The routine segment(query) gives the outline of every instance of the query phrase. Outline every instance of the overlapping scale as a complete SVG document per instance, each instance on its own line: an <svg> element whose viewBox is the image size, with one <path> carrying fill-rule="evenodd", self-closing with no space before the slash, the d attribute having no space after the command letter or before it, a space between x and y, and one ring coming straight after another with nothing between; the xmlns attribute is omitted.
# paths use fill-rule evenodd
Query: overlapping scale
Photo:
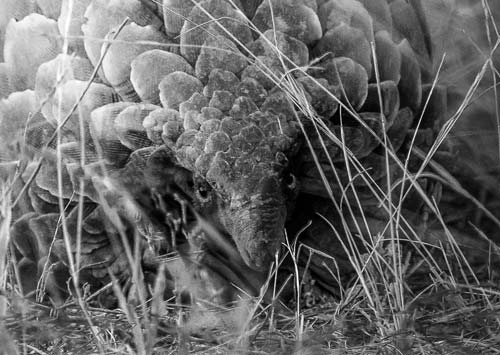
<svg viewBox="0 0 500 355"><path fill-rule="evenodd" d="M27 213L19 219L15 221L11 227L10 233L12 237L12 242L15 246L16 253L17 267L20 275L23 275L21 282L22 291L24 294L28 294L36 289L40 274L38 271L38 265L37 261L40 260L40 253L41 247L38 243L35 236L28 223L35 215L34 213Z"/></svg>
<svg viewBox="0 0 500 355"><path fill-rule="evenodd" d="M2 3L2 8L0 12L0 48L3 50L0 50L0 62L5 61L3 52L5 36L5 32L8 24L11 19L21 20L26 16L36 11L36 4L34 0L3 0Z"/></svg>
<svg viewBox="0 0 500 355"><path fill-rule="evenodd" d="M35 86L35 93L38 105L40 105L42 114L49 120L55 121L57 116L54 113L53 107L55 102L59 101L56 92L56 88L71 80L85 81L89 80L93 70L93 66L88 59L70 55L60 54L55 58L40 65L36 73ZM66 92L62 90L63 95Z"/></svg>
<svg viewBox="0 0 500 355"><path fill-rule="evenodd" d="M91 114L93 110L109 103L118 101L116 93L109 87L103 84L95 83L91 83L90 86L85 81L71 80L61 85L59 85L55 96L50 103L50 108L51 112L50 119L56 122L62 121L70 114L77 103L78 103L76 111L72 113L65 127L74 132L75 136L82 134L87 134L87 129ZM86 93L80 101L84 89Z"/></svg>
<svg viewBox="0 0 500 355"><path fill-rule="evenodd" d="M214 35L208 37L202 44L199 55L196 61L195 68L196 77L200 79L202 82L206 82L212 70L217 68L232 72L234 74L239 74L248 64L246 57L240 52L234 42L227 38L221 35Z"/></svg>
<svg viewBox="0 0 500 355"><path fill-rule="evenodd" d="M71 252L74 261L77 251L79 255L79 273L83 282L87 282L96 288L102 287L109 278L109 272L113 272L115 277L122 279L128 275L128 269L124 265L125 253L116 231L113 238L109 224L104 228L97 228L96 222L103 222L95 218L95 214L102 214L102 208L90 206L83 211L83 222L79 234L77 230L78 209L75 209L68 214L65 219L69 244L67 249L63 235L62 221L59 213L51 213L37 216L29 221L29 225L35 233L38 240L45 240L44 244L51 245L51 255L48 254L48 248L45 249L45 256L53 260L58 260L67 265L69 264L67 250ZM65 286L59 282L64 279L64 274L55 284L62 288ZM81 244L77 243L77 235L81 236ZM39 269L38 274L43 271ZM57 278L60 275L53 275ZM55 235L53 231L58 231Z"/></svg>
<svg viewBox="0 0 500 355"><path fill-rule="evenodd" d="M64 0L36 0L36 2L42 14L49 18L57 20L59 17L61 12L61 8L63 1Z"/></svg>
<svg viewBox="0 0 500 355"><path fill-rule="evenodd" d="M34 89L36 73L41 64L54 58L62 51L62 43L56 22L39 14L33 13L18 21L11 19L8 24L6 30L4 48L4 59L9 69L9 80L13 88L17 90Z"/></svg>
<svg viewBox="0 0 500 355"><path fill-rule="evenodd" d="M56 161L46 160L42 166L42 167L37 175L35 180L38 187L49 192L57 202L57 195L64 199L69 200L72 198L75 192L67 171L63 163L59 170ZM59 183L59 173L61 176L61 183ZM50 198L48 194L45 202ZM52 200L47 202L56 202Z"/></svg>
<svg viewBox="0 0 500 355"><path fill-rule="evenodd" d="M381 81L390 80L399 83L401 76L400 69L401 71L401 54L396 44L392 41L390 33L384 30L375 33L375 48L377 67L380 82Z"/></svg>
<svg viewBox="0 0 500 355"><path fill-rule="evenodd" d="M116 119L123 110L135 104L127 102L116 102L118 103L107 104L92 111L90 122L90 131L97 150L99 154L107 163L118 166L122 166L128 158L131 152L127 147L122 144L114 123Z"/></svg>
<svg viewBox="0 0 500 355"><path fill-rule="evenodd" d="M399 111L400 107L400 99L397 84L393 81L388 80L377 83L369 84L368 87L367 97L361 110L365 112L382 112L385 118L387 128L390 128L395 119L395 118Z"/></svg>
<svg viewBox="0 0 500 355"><path fill-rule="evenodd" d="M327 61L324 65L324 67L329 84L340 88L344 101L358 111L365 102L368 92L368 74L362 65L347 57L337 57Z"/></svg>
<svg viewBox="0 0 500 355"><path fill-rule="evenodd" d="M131 63L137 56L147 51L154 49L166 49L169 41L165 34L152 26L141 26L134 23L130 23L124 27L117 36L113 43L111 44L102 64L104 75L107 80L124 101L128 101L139 102L141 98L135 91L130 79L131 71ZM114 30L108 33L106 38L110 39L114 34Z"/></svg>
<svg viewBox="0 0 500 355"><path fill-rule="evenodd" d="M401 100L401 105L411 108L414 112L417 111L421 104L422 100L422 88L421 90L422 78L419 63L410 44L405 39L398 44L398 48L401 54L401 61L400 74L402 79L399 82L399 88Z"/></svg>
<svg viewBox="0 0 500 355"><path fill-rule="evenodd" d="M163 19L163 0L162 1L154 0L142 0L142 5L149 9L154 13L161 19Z"/></svg>
<svg viewBox="0 0 500 355"><path fill-rule="evenodd" d="M162 144L165 140L171 147L182 132L183 121L180 114L177 110L160 108L150 112L148 116L144 119L142 123L147 133L148 138L155 144Z"/></svg>
<svg viewBox="0 0 500 355"><path fill-rule="evenodd" d="M307 46L302 42L293 37L281 32L272 30L267 30L263 35L249 45L249 47L254 55L259 56L264 56L273 58L275 63L283 66L288 69L294 68L295 66L302 67L307 66L309 59L309 52Z"/></svg>
<svg viewBox="0 0 500 355"><path fill-rule="evenodd" d="M248 19L252 19L259 6L263 1L264 0L245 0L247 1L242 1L241 5L240 9L241 8Z"/></svg>
<svg viewBox="0 0 500 355"><path fill-rule="evenodd" d="M87 8L93 0L80 0L76 1L70 0L62 0L59 18L57 19L59 31L62 35L66 35L69 46L76 54L82 57L86 57L87 56L84 45L82 26L85 22L84 14Z"/></svg>
<svg viewBox="0 0 500 355"><path fill-rule="evenodd" d="M37 116L37 106L34 92L31 90L14 92L4 99L0 99L0 128L0 147L1 145L0 162L9 159L17 159L16 156L19 152L15 145L22 145L24 128Z"/></svg>
<svg viewBox="0 0 500 355"><path fill-rule="evenodd" d="M153 104L160 104L159 84L164 77L171 73L178 71L187 72L185 73L193 75L193 69L189 63L182 57L177 54L162 50L156 49L145 52L135 57L131 63L130 80L136 92L139 96L141 101Z"/></svg>
<svg viewBox="0 0 500 355"><path fill-rule="evenodd" d="M163 0L163 15L165 27L167 33L175 34L175 35L180 33L186 19L189 15L192 9L195 5L192 1L177 0Z"/></svg>
<svg viewBox="0 0 500 355"><path fill-rule="evenodd" d="M405 107L400 109L397 114L393 123L389 129L387 135L390 140L392 146L395 151L398 151L402 146L406 138L414 120L414 113L409 107Z"/></svg>
<svg viewBox="0 0 500 355"><path fill-rule="evenodd" d="M224 0L203 0L197 6L193 7L189 15L182 28L180 37L181 53L189 63L194 64L199 54L200 48L209 37L219 34L229 38L234 37L244 46L252 40L252 35L245 16L239 10L234 8L230 3Z"/></svg>
<svg viewBox="0 0 500 355"><path fill-rule="evenodd" d="M40 153L45 153L48 148L47 154L53 154L58 144L57 140L53 138L56 131L56 127L53 123L49 122L41 115L35 115L28 123L23 134L25 135L25 144L28 149ZM74 141L76 138L73 132L63 127L60 130L60 136L61 140L59 143L64 143Z"/></svg>
<svg viewBox="0 0 500 355"><path fill-rule="evenodd" d="M162 105L166 108L178 109L180 104L188 99L195 93L203 91L203 85L199 79L182 71L176 71L165 76L161 81L159 85L160 93L160 98Z"/></svg>
<svg viewBox="0 0 500 355"><path fill-rule="evenodd" d="M263 1L257 9L256 13L252 21L259 31L264 32L269 29L274 29L297 39L309 45L320 39L322 35L322 29L320 21L314 9L305 2L301 1L278 1Z"/></svg>
<svg viewBox="0 0 500 355"><path fill-rule="evenodd" d="M317 44L314 49L316 56L319 56L327 53L331 53L337 57L348 57L364 67L367 73L371 74L372 67L371 48L368 40L362 31L342 22L341 24L327 31Z"/></svg>
<svg viewBox="0 0 500 355"><path fill-rule="evenodd" d="M150 26L155 29L160 30L163 26L162 21L147 7L143 6L139 0L92 0L90 4L85 10L83 23L81 27L84 36L84 46L88 57L94 66L97 64L101 55L101 48L105 38L111 30L122 24L128 17L133 22L140 26Z"/></svg>
<svg viewBox="0 0 500 355"><path fill-rule="evenodd" d="M130 106L121 111L119 115L115 119L114 126L121 143L133 151L150 146L153 144L148 138L146 130L143 124L144 119L152 112L161 107L150 104L138 104L136 105Z"/></svg>
<svg viewBox="0 0 500 355"><path fill-rule="evenodd" d="M318 13L321 25L324 32L336 27L343 23L362 31L368 41L373 41L373 27L372 18L364 6L358 0L330 0L323 4Z"/></svg>
<svg viewBox="0 0 500 355"><path fill-rule="evenodd" d="M422 56L428 56L427 48L425 40L425 36L420 23L419 18L413 7L407 2L403 0L395 0L390 3L391 14L393 21L394 36L398 39L407 39L411 46L416 53Z"/></svg>
<svg viewBox="0 0 500 355"><path fill-rule="evenodd" d="M29 221L37 215L33 212L27 213L17 220L15 222L11 227L11 232L14 237L13 242L16 247L17 251L19 251L22 256L27 258L30 260L35 261L40 259L40 253L46 253L47 251L46 247L38 242L33 232L28 225Z"/></svg>
<svg viewBox="0 0 500 355"><path fill-rule="evenodd" d="M373 27L375 33L381 30L385 30L392 34L392 20L390 8L388 2L385 0L358 0L364 7L369 13L372 19Z"/></svg>
<svg viewBox="0 0 500 355"><path fill-rule="evenodd" d="M420 109L417 113L416 117L422 117L421 128L430 128L434 131L439 131L443 124L446 113L447 101L447 90L445 86L441 85L424 84L422 87L422 96L425 100L424 104L421 105Z"/></svg>
<svg viewBox="0 0 500 355"><path fill-rule="evenodd" d="M13 90L11 87L9 79L9 68L8 68L6 63L0 63L0 99L6 98Z"/></svg>
<svg viewBox="0 0 500 355"><path fill-rule="evenodd" d="M297 79L302 86L311 99L310 98L310 103L316 112L318 114L323 117L329 118L334 116L337 111L342 93L341 87L331 83L328 79L319 76L315 78L312 78L308 76L304 76Z"/></svg>

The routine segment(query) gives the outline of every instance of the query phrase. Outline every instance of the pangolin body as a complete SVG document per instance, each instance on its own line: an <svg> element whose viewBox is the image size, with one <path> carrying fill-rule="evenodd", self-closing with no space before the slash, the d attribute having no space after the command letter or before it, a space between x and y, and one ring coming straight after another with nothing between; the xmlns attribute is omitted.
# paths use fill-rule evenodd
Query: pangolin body
<svg viewBox="0 0 500 355"><path fill-rule="evenodd" d="M12 229L14 245L22 274L34 269L39 274L50 263L55 277L67 278L68 252L79 264L83 280L99 286L108 281L110 272L125 280L131 274L125 246L158 242L163 252L170 252L176 242L167 234L181 230L189 235L188 221L182 213L184 206L233 241L237 251L232 258L242 264L237 273L267 271L284 238L284 227L298 192L325 196L324 176L336 195L352 178L346 167L346 153L368 171L368 179L357 179L354 183L360 192L357 198L376 214L370 183L384 185L387 172L394 178L403 174L395 161L386 170L384 141L395 159L407 153L407 139L415 136L415 145L426 151L441 127L446 109L446 89L432 84L433 70L432 46L426 20L419 0L295 0L235 1L226 0L180 1L99 0L53 1L51 6L9 0L3 3L2 42L4 63L0 63L1 120L4 142L12 142L15 134L28 144L29 155L43 158L39 172L36 163L29 163L14 187L18 191L30 181L28 192L20 198ZM55 140L48 141L64 117L70 117ZM198 246L203 254L206 240L189 237L189 244ZM61 206L65 209L67 227L61 228ZM4 143L7 160L12 147ZM29 290L35 287L27 281L25 287Z"/></svg>

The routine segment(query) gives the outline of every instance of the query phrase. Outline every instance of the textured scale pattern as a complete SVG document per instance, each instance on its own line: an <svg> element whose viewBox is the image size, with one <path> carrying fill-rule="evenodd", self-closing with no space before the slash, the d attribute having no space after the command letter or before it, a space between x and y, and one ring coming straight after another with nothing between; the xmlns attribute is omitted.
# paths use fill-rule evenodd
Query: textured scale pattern
<svg viewBox="0 0 500 355"><path fill-rule="evenodd" d="M40 171L31 161L12 187L17 193L30 181L29 189L16 206L12 237L21 274L38 275L24 282L25 292L31 291L49 263L49 277L55 285L68 278L69 253L79 264L83 281L97 288L109 282L109 272L126 281L131 273L125 248L139 246L147 265L149 252L174 252L175 238L165 236L181 231L188 235L188 247L203 254L194 264L210 263L203 233L197 236L181 211L184 202L191 206L191 216L199 216L233 240L237 251L231 259L239 278L267 270L284 237L284 227L298 193L327 196L317 165L318 161L334 192L339 195L350 181L342 144L382 189L387 171L396 179L403 171L395 164L386 170L382 144L385 134L395 155L404 157L413 134L420 149L427 150L440 129L446 113L446 89L438 85L431 91L434 66L429 32L418 1L296 0L249 1L202 0L196 4L189 1L77 0L70 17L67 0L41 2L36 6L28 0L2 5L0 31L4 63L0 63L0 123L2 127L2 169L11 172L18 142L26 141L26 157L43 157ZM358 197L367 211L378 214L367 180L355 179ZM216 275L199 276L207 280L205 291L225 277L231 280L227 266ZM69 117L57 140L49 141L58 123ZM70 36L68 54L61 54L65 32ZM308 100L294 103L291 87ZM66 228L61 228L60 207L66 208ZM90 85L86 84L99 62L98 75ZM56 142L63 161L58 175ZM318 158L316 162L304 137L304 131ZM177 265L171 264L171 273L178 276ZM303 114L306 107L317 121ZM426 111L422 108L430 96ZM218 270L215 263L208 270ZM70 236L67 246L64 233ZM77 205L82 198L83 210Z"/></svg>

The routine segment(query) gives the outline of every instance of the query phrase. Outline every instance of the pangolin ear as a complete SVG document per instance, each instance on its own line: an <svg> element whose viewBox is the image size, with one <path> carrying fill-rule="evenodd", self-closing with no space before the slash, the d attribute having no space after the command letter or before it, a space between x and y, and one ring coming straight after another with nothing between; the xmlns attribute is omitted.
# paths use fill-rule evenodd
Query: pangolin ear
<svg viewBox="0 0 500 355"><path fill-rule="evenodd" d="M145 173L146 181L147 185L151 188L162 194L172 194L177 193L183 198L192 201L193 193L193 173L180 165L173 150L167 146L163 145L153 152L147 161Z"/></svg>

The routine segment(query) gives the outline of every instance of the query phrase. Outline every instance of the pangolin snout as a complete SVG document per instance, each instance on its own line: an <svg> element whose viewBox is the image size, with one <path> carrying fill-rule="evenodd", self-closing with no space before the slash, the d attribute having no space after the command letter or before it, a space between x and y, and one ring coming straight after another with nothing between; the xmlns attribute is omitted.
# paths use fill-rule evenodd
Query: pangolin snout
<svg viewBox="0 0 500 355"><path fill-rule="evenodd" d="M230 235L232 235L239 252L247 265L253 269L261 271L265 270L271 265L275 254L284 238L284 226L286 218L286 208L285 199L279 190L268 190L270 185L266 184L262 186L270 193L254 195L249 198L233 200L225 220L225 226Z"/></svg>
<svg viewBox="0 0 500 355"><path fill-rule="evenodd" d="M266 271L275 259L275 255L279 248L284 237L283 227L279 230L275 231L274 235L270 236L263 233L258 234L248 241L246 248L247 254L242 255L244 260L250 268L260 271Z"/></svg>

